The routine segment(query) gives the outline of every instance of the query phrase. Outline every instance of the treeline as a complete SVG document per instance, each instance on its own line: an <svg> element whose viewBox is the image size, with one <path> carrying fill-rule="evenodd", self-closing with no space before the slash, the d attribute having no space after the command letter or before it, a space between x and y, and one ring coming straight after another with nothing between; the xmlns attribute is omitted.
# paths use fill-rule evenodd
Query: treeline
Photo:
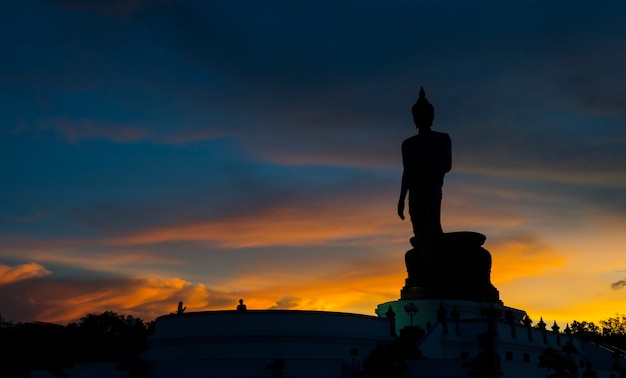
<svg viewBox="0 0 626 378"><path fill-rule="evenodd" d="M77 323L71 323L65 326L45 322L13 323L0 321L0 355L2 359L0 370L0 377L28 377L28 372L32 369L45 369L53 373L59 372L76 364L99 362L118 362L118 370L127 370L139 376L142 369L141 362L136 356L147 347L147 337L154 333L154 321L145 322L139 318L121 315L109 310L98 315L92 313L84 317ZM585 321L579 322L575 320L569 325L569 330L574 335L599 344L609 344L626 351L626 315L618 315L600 321L599 325Z"/></svg>
<svg viewBox="0 0 626 378"><path fill-rule="evenodd" d="M595 342L599 344L609 344L622 350L626 350L626 315L615 314L617 316L604 319L599 321L599 326L592 322L583 321L581 322L575 320L564 329L560 329L560 333L568 333L585 340ZM536 328L549 328L546 323L541 324L543 320L533 326ZM534 323L529 317L528 322Z"/></svg>
<svg viewBox="0 0 626 378"><path fill-rule="evenodd" d="M617 316L604 319L599 321L599 326L591 322L582 321L582 322L573 321L570 327L573 334L584 338L590 341L594 341L598 343L604 343L613 345L623 350L626 350L626 315L615 314Z"/></svg>
<svg viewBox="0 0 626 378"><path fill-rule="evenodd" d="M139 318L121 315L114 312L107 311L99 315L91 314L84 317L77 323L71 323L66 326L51 323L37 322L22 323L0 322L0 353L3 362L0 366L0 376L13 377L27 377L30 369L45 369L53 373L80 363L105 362L120 362L120 370L126 370L135 363L137 354L147 347L147 337L154 332L154 322L145 322Z"/></svg>

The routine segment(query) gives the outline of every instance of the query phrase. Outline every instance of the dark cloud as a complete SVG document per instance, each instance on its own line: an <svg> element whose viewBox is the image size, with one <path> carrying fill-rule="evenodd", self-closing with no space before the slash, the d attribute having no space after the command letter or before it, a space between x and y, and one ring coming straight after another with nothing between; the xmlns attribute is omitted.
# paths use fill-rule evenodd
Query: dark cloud
<svg viewBox="0 0 626 378"><path fill-rule="evenodd" d="M615 61L616 49L587 44L589 50L599 49L601 53L585 53L585 59L550 50L570 40L568 33L579 27L576 6L563 17L562 10L547 6L540 17L525 6L458 6L444 12L436 6L418 8L410 2L387 8L368 3L356 8L352 4L328 5L313 3L290 3L252 4L244 10L213 3L190 3L161 4L135 21L157 35L141 48L152 52L160 42L187 60L197 61L188 80L182 72L177 73L178 80L170 80L158 67L169 68L167 52L158 65L146 63L130 71L117 69L113 82L132 82L155 89L132 98L151 97L160 104L154 111L163 118L173 102L199 116L204 112L175 99L167 100L154 93L174 93L186 100L203 101L205 107L236 112L245 109L255 127L233 126L232 119L221 125L210 125L209 135L228 133L256 145L255 150L265 145L279 156L288 155L307 135L307 144L302 151L310 156L324 154L346 162L363 159L367 162L387 160L393 150L392 141L412 132L408 110L419 83L447 96L436 101L442 122L435 124L453 131L459 127L458 137L470 140L481 138L480 150L493 152L493 139L499 139L497 152L505 159L491 159L493 163L543 166L560 155L562 162L571 162L574 155L555 142L557 136L548 134L532 141L542 143L529 151L524 138L538 121L529 114L541 114L536 107L539 100L549 104L571 95L574 108L580 109L576 102L589 103L585 96L606 92L587 86L616 83L620 80L597 80L599 74L613 78L620 73L596 69L603 62L621 68ZM165 125L152 124L148 130L163 139L180 140L179 135L202 130L190 118L176 122L182 127L172 136ZM491 118L500 123L492 135L470 136L476 122L484 130ZM213 80L205 81L208 72L210 77L232 77L227 89ZM601 12L593 11L587 23L597 25ZM578 71L583 80L562 78L571 71ZM458 28L435 28L445 17L447 25L458 23ZM346 149L345 135L362 133L364 138L352 138ZM489 63L492 70L469 75ZM579 161L599 161L578 153ZM615 93L600 102L626 97ZM423 33L412 27L417 16ZM516 86L502 85L504 75ZM552 22L557 15L562 19L557 29ZM384 132L394 137L379 143ZM434 55L423 60L422 50ZM493 39L494 29L503 37ZM576 82L576 91L566 86ZM527 112L515 109L528 106ZM217 96L208 94L218 88ZM130 39L131 44L144 42ZM79 35L90 35L88 29ZM439 62L432 68L430 61Z"/></svg>
<svg viewBox="0 0 626 378"><path fill-rule="evenodd" d="M625 287L626 285L626 279L624 279L615 282L611 284L611 288L614 290L619 290Z"/></svg>

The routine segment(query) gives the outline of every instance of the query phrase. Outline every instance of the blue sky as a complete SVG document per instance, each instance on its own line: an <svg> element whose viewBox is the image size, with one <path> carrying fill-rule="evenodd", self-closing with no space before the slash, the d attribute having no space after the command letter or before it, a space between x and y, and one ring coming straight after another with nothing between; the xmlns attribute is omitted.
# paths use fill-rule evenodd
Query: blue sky
<svg viewBox="0 0 626 378"><path fill-rule="evenodd" d="M406 276L403 260L412 228L394 214L401 176L400 142L414 133L410 110L422 85L436 110L434 129L451 134L454 164L444 186L442 222L445 231L469 230L484 233L493 259L492 279L506 305L524 309L534 318L564 322L603 319L623 310L625 302L626 148L626 5L621 2L543 1L477 2L371 1L99 1L49 0L4 4L0 13L0 102L0 314L8 320L68 322L91 312L111 310L148 319L173 311L181 299L191 311L235 308L240 297L252 308L322 309L372 314L376 304L398 298Z"/></svg>

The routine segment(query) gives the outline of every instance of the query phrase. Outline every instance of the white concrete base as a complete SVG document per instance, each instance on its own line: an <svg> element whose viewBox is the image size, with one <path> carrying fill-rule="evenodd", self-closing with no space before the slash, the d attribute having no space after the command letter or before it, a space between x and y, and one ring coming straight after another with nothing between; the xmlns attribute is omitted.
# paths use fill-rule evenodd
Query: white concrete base
<svg viewBox="0 0 626 378"><path fill-rule="evenodd" d="M431 326L437 324L437 312L442 304L447 313L448 319L454 307L460 315L460 319L464 320L477 319L484 319L482 311L492 308L503 312L510 310L514 318L514 322L519 324L524 316L526 315L525 311L520 310L505 306L501 304L488 302L477 302L447 299L435 300L404 300L400 299L395 301L386 302L378 305L374 312L380 317L385 318L390 306L395 313L396 323L396 329L398 333L402 328L411 325L411 319L408 313L404 309L405 305L412 303L417 307L418 311L413 317L412 321L412 325L421 327L426 330Z"/></svg>
<svg viewBox="0 0 626 378"><path fill-rule="evenodd" d="M284 359L284 377L337 377L341 375L341 362L349 353L352 347L358 348L363 359L379 344L385 344L393 340L388 320L377 317L346 313L311 311L249 310L245 312L229 311L201 312L162 316L156 320L156 334L149 339L149 349L141 356L150 366L150 377L272 377L272 371L266 367L277 359Z"/></svg>
<svg viewBox="0 0 626 378"><path fill-rule="evenodd" d="M346 357L352 347L357 347L364 361L374 348L394 341L389 320L366 315L316 311L250 310L246 312L228 311L204 312L162 316L156 320L156 334L149 339L149 349L141 356L150 368L149 377L171 378L204 377L274 377L273 372L266 367L277 359L284 359L283 377L341 377L341 360ZM502 370L506 378L543 378L549 373L547 369L538 367L539 357L546 347L561 350L566 341L571 341L579 353L571 358L580 367L590 360L601 377L609 377L611 367L611 351L566 335L525 326L521 322L525 312L498 304L453 300L400 300L380 304L375 312L384 317L390 306L396 314L398 331L411 323L403 305L412 302L419 308L412 323L426 330L426 334L417 344L426 359L407 360L408 378L456 378L467 377L467 370L463 365L480 354L477 336L489 330L494 334L495 350L501 361ZM491 309L500 310L501 315L509 311L511 321L498 317L488 320L482 311ZM439 322L436 315L441 304L447 311L446 322ZM458 321L451 320L450 313L455 306L461 317Z"/></svg>

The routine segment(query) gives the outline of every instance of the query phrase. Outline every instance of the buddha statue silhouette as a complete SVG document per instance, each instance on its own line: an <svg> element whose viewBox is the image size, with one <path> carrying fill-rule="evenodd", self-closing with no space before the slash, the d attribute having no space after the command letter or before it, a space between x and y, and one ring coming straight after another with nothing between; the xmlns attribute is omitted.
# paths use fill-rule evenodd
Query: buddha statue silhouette
<svg viewBox="0 0 626 378"><path fill-rule="evenodd" d="M402 144L403 171L400 195L398 203L398 215L404 221L405 199L408 191L409 213L413 229L414 236L411 240L411 244L416 248L425 251L431 251L436 248L437 243L443 232L440 219L442 192L444 176L451 168L451 140L448 134L431 130L434 117L434 108L426 98L424 89L421 87L418 99L412 108L413 120L418 130L418 134L406 139Z"/></svg>
<svg viewBox="0 0 626 378"><path fill-rule="evenodd" d="M412 109L413 121L418 130L417 134L403 141L402 146L403 173L397 209L398 216L404 220L405 200L408 193L408 208L414 235L410 240L412 247L404 256L408 275L405 286L401 292L401 298L406 300L421 299L436 299L448 298L501 303L497 289L490 283L491 254L482 247L486 237L479 233L467 231L444 233L441 226L441 210L442 190L445 174L451 170L451 140L449 134L433 131L434 107L428 102L424 89L421 87L418 98Z"/></svg>

